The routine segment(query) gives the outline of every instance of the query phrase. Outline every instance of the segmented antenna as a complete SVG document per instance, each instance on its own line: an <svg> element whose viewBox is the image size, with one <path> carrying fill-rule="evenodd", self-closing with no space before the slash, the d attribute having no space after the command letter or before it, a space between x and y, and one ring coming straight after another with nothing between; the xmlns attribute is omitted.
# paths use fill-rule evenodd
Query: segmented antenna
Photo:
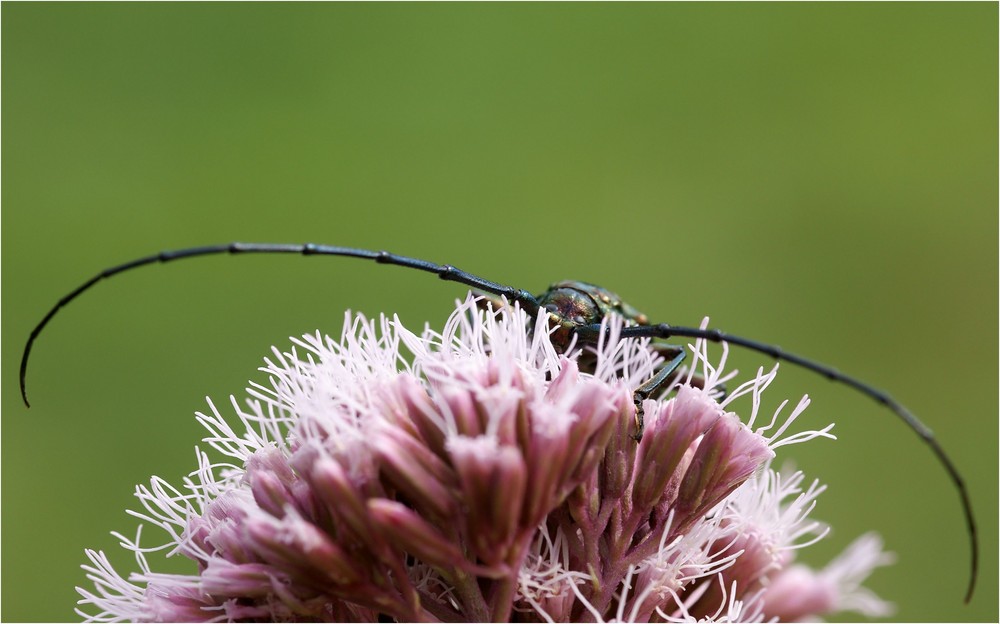
<svg viewBox="0 0 1000 624"><path fill-rule="evenodd" d="M150 264L169 262L186 258L222 254L286 254L340 256L373 260L378 263L395 265L437 274L442 280L458 282L467 286L499 296L506 297L508 301L517 302L531 316L536 315L539 309L538 301L530 293L475 276L450 265L443 265L382 251L312 244L265 244L233 242L232 243L168 251L144 257L103 270L60 299L33 329L25 346L20 365L20 391L25 405L31 407L26 392L26 374L28 362L33 345L38 336L59 310L100 281L126 271Z"/></svg>
<svg viewBox="0 0 1000 624"><path fill-rule="evenodd" d="M945 469L959 494L970 540L971 556L971 571L965 599L966 604L971 600L978 576L979 551L977 527L972 509L970 497L964 481L953 462L935 438L932 431L907 409L885 392L828 366L785 351L779 347L726 333L717 329L706 329L659 324L655 325L625 327L620 332L620 338L641 337L667 339L673 337L699 338L715 342L724 342L768 355L778 360L783 360L819 374L833 381L845 384L888 408L894 413L931 448L940 463ZM580 328L576 331L582 337L595 336L601 332L601 325L593 325L585 328Z"/></svg>

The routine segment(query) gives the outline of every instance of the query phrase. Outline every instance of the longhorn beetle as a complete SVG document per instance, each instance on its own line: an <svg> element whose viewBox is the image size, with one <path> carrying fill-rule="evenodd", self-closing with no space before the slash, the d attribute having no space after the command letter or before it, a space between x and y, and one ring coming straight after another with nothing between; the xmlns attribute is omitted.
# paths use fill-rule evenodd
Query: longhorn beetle
<svg viewBox="0 0 1000 624"><path fill-rule="evenodd" d="M664 339L675 337L698 338L737 345L799 366L849 386L888 408L929 446L949 476L960 497L970 541L971 553L971 571L965 601L971 600L978 573L978 537L968 491L958 470L928 428L909 411L885 392L825 365L785 351L781 348L716 330L650 323L647 317L624 302L612 292L594 285L570 281L557 283L539 296L473 275L454 267L380 251L310 244L231 243L161 252L105 269L60 299L33 329L24 348L20 368L20 389L25 405L29 406L25 383L27 364L33 345L39 334L61 308L103 279L146 265L208 255L254 253L342 256L373 260L377 263L395 265L436 274L440 279L456 282L517 304L534 318L542 308L548 312L550 324L554 325L553 342L557 349L566 349L574 338L581 344L596 343L602 331L602 319L611 313L625 317L626 325L621 331L621 337ZM672 380L685 355L683 348L660 343L657 349L667 356L667 363L635 391L637 439L642 435L642 401Z"/></svg>

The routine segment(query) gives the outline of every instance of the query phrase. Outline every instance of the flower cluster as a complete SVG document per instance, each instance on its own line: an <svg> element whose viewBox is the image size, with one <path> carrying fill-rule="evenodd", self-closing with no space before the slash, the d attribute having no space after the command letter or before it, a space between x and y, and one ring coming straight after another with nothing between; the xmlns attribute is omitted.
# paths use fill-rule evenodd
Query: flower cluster
<svg viewBox="0 0 1000 624"><path fill-rule="evenodd" d="M470 298L459 304L441 332L410 333L396 318L376 322L348 314L340 340L310 334L266 362L267 385L253 384L245 407L231 400L241 425L234 429L215 407L197 417L210 433L205 440L223 460L198 451L198 467L178 490L157 477L136 491L144 511L131 513L167 532L167 543L150 548L116 533L141 569L123 578L102 553L87 551L93 589L81 589L80 614L92 621L533 621L734 621L795 620L849 608L871 616L887 614L890 607L859 585L875 567L889 562L877 537L865 536L820 572L793 563L795 550L821 539L827 528L808 516L823 487L769 467L776 447L829 434L829 428L787 435L788 427L809 403L806 397L784 418L780 407L768 424L756 427L761 395L777 372L759 373L724 397L722 367L710 364L703 342L692 347L695 364L679 375L659 399L645 401L645 433L637 444L633 389L650 377L661 360L647 340L620 340L621 319L610 318L600 343L559 353L550 340L544 315L534 320L515 307L496 309ZM165 549L196 562L197 572L189 576L151 571L145 553ZM726 407L741 396L752 404L744 423Z"/></svg>

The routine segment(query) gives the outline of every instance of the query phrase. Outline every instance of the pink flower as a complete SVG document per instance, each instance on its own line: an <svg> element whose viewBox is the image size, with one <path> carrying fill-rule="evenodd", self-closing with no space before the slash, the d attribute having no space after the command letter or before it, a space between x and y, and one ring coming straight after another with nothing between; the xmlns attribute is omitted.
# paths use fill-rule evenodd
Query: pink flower
<svg viewBox="0 0 1000 624"><path fill-rule="evenodd" d="M231 400L241 426L233 428L215 407L198 417L210 434L204 439L224 461L198 451L199 467L179 490L156 478L136 491L144 511L132 514L166 531L167 543L152 549L119 535L123 546L134 553L141 570L124 578L111 567L103 553L87 552L93 589L81 589L80 614L92 621L374 621L384 616L400 621L737 620L820 615L846 606L877 614L882 603L858 586L879 560L877 546L811 577L790 566L792 551L823 536L821 525L806 518L821 488L798 489L802 474L780 477L768 467L777 446L829 435L828 430L783 434L809 402L804 398L788 418L753 430L763 391L776 374L760 372L720 402L721 366L711 366L703 343L694 345L695 365L660 398L645 402L646 430L640 444L634 441L633 389L651 376L660 360L647 341L619 340L620 319L609 320L609 334L581 360L579 348L560 355L549 339L544 316L531 320L518 309L480 310L471 298L459 304L441 332L410 333L397 319L373 321L348 314L341 340L310 334L267 362L268 385L252 384L246 408ZM144 553L161 547L194 561L198 570L188 576L151 571ZM743 395L752 402L746 425L726 407ZM701 368L704 390L690 384L694 368Z"/></svg>

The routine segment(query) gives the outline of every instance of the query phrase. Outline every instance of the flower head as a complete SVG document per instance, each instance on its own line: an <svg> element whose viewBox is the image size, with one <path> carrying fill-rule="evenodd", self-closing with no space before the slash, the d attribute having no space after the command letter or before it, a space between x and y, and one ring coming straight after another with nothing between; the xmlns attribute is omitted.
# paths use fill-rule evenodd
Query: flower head
<svg viewBox="0 0 1000 624"><path fill-rule="evenodd" d="M704 342L694 345L695 364L658 398L645 401L646 430L641 442L635 442L633 390L653 374L661 360L648 340L620 340L621 319L611 317L599 343L558 353L550 340L544 311L534 320L515 307L495 310L471 298L459 304L441 332L410 333L396 318L373 321L348 314L339 341L317 334L293 340L294 347L265 361L269 384L252 384L246 408L231 400L240 425L234 428L210 401L210 413L198 415L217 460L198 450L198 467L178 489L157 478L136 490L143 510L132 514L166 531L167 543L151 548L118 534L123 546L135 554L140 570L122 578L102 553L88 551L93 589L81 589L81 614L93 621L373 621L385 616L401 621L446 620L753 620L820 615L844 607L880 614L886 605L859 586L873 567L885 562L876 543L816 574L790 566L792 551L823 536L822 525L807 519L821 487L800 490L801 474L781 478L769 468L777 446L828 435L829 429L785 435L788 426L809 402L804 398L788 418L754 429L761 394L776 374L760 372L723 399L719 384L732 376L710 364ZM164 548L197 564L190 576L152 572L144 553ZM726 408L739 396L750 396L753 408L745 423ZM793 603L803 586L819 597Z"/></svg>

